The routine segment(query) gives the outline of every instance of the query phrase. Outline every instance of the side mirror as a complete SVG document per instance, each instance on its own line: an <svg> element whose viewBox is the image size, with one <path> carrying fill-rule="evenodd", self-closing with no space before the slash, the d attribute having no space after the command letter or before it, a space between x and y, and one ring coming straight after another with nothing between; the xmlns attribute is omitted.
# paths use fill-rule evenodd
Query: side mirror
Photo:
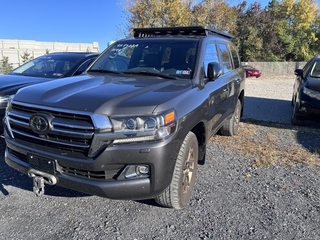
<svg viewBox="0 0 320 240"><path fill-rule="evenodd" d="M303 76L303 70L301 69L296 69L294 72L295 75L301 77Z"/></svg>
<svg viewBox="0 0 320 240"><path fill-rule="evenodd" d="M208 65L207 72L207 76L209 80L214 80L218 78L218 77L222 75L222 69L219 63L215 62L210 62Z"/></svg>

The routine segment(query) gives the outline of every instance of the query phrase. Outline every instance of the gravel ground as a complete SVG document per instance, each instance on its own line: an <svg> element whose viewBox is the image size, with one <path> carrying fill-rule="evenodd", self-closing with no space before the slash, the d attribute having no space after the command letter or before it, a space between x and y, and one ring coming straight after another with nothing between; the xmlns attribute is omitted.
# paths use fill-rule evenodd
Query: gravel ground
<svg viewBox="0 0 320 240"><path fill-rule="evenodd" d="M182 210L175 210L158 207L153 201L117 201L83 194L54 186L46 186L46 194L41 197L35 197L32 191L32 180L7 166L1 156L0 164L0 239L139 239L280 239L320 239L320 176L318 167L300 164L289 166L279 164L255 168L251 164L254 157L241 154L237 151L215 143L213 138L207 149L206 165L199 167L198 180L189 206ZM288 125L291 113L291 98L293 79L289 77L247 79L246 108L244 114L244 121L252 119L277 122L284 126L281 132L289 131L288 136L292 136L292 131L298 130ZM298 141L295 137L285 137L282 144L289 145L296 145ZM269 130L264 124L257 125L258 134L264 134ZM4 148L4 143L1 139L1 153Z"/></svg>
<svg viewBox="0 0 320 240"><path fill-rule="evenodd" d="M290 124L292 111L291 102L294 80L294 76L295 75L291 76L279 76L256 78L248 78L246 82L246 94L244 113L244 118L249 118L266 121L278 122L283 123Z"/></svg>

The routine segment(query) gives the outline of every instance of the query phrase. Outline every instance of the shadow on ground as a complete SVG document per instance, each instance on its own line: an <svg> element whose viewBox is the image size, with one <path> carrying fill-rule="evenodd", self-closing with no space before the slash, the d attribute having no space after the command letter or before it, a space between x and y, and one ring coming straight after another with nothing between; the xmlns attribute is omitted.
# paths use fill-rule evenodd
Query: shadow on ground
<svg viewBox="0 0 320 240"><path fill-rule="evenodd" d="M278 99L273 99L253 97L245 97L244 106L244 112L243 119L248 119L246 118L252 119L266 121L290 124L292 110L291 101Z"/></svg>
<svg viewBox="0 0 320 240"><path fill-rule="evenodd" d="M304 120L304 126L295 126L291 125L291 120L292 108L291 101L286 100L272 99L252 97L245 97L245 104L244 113L243 117L242 122L246 122L251 123L258 125L265 126L270 126L283 129L288 129L296 131L296 141L303 147L311 152L320 152L320 121Z"/></svg>

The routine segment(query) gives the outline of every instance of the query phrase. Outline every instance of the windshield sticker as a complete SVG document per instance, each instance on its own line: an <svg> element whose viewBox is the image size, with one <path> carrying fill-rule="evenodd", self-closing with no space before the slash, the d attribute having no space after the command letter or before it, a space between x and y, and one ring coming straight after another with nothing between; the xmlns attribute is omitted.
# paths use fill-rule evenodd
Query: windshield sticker
<svg viewBox="0 0 320 240"><path fill-rule="evenodd" d="M139 46L139 44L117 44L116 48L134 48Z"/></svg>
<svg viewBox="0 0 320 240"><path fill-rule="evenodd" d="M139 46L139 44L117 44L117 46L116 46L112 49L110 50L113 52L118 52L124 50L126 48L135 48Z"/></svg>
<svg viewBox="0 0 320 240"><path fill-rule="evenodd" d="M189 70L178 70L177 69L176 74L185 75L190 75L191 73L191 71Z"/></svg>

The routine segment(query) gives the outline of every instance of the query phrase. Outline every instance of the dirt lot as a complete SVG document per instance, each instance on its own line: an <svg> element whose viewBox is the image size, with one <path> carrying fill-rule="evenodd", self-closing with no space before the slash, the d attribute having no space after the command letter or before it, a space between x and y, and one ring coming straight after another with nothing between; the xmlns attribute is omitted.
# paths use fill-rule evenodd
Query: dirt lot
<svg viewBox="0 0 320 240"><path fill-rule="evenodd" d="M320 165L318 153L320 152L319 140L320 124L315 122L306 121L304 127L297 127L290 124L292 108L291 102L294 77L289 75L281 76L278 75L259 78L247 78L246 90L245 107L240 134L234 138L227 138L220 136L215 137L214 142L221 141L231 147L236 148L243 153L256 154L256 158L257 164L265 164L282 163L291 164L295 162L311 164L319 166ZM263 125L263 129L258 127Z"/></svg>
<svg viewBox="0 0 320 240"><path fill-rule="evenodd" d="M199 167L198 180L189 206L182 210L175 210L158 207L152 200L142 201L117 201L83 194L54 186L46 186L45 196L35 197L32 191L32 180L7 166L3 160L4 142L0 141L0 197L0 239L147 239L255 239L298 239L320 239L320 190L319 157L320 129L315 126L295 127L289 124L291 109L290 102L293 82L292 78L275 76L270 78L248 79L245 113L238 136L232 137L214 136L207 147L206 165Z"/></svg>

